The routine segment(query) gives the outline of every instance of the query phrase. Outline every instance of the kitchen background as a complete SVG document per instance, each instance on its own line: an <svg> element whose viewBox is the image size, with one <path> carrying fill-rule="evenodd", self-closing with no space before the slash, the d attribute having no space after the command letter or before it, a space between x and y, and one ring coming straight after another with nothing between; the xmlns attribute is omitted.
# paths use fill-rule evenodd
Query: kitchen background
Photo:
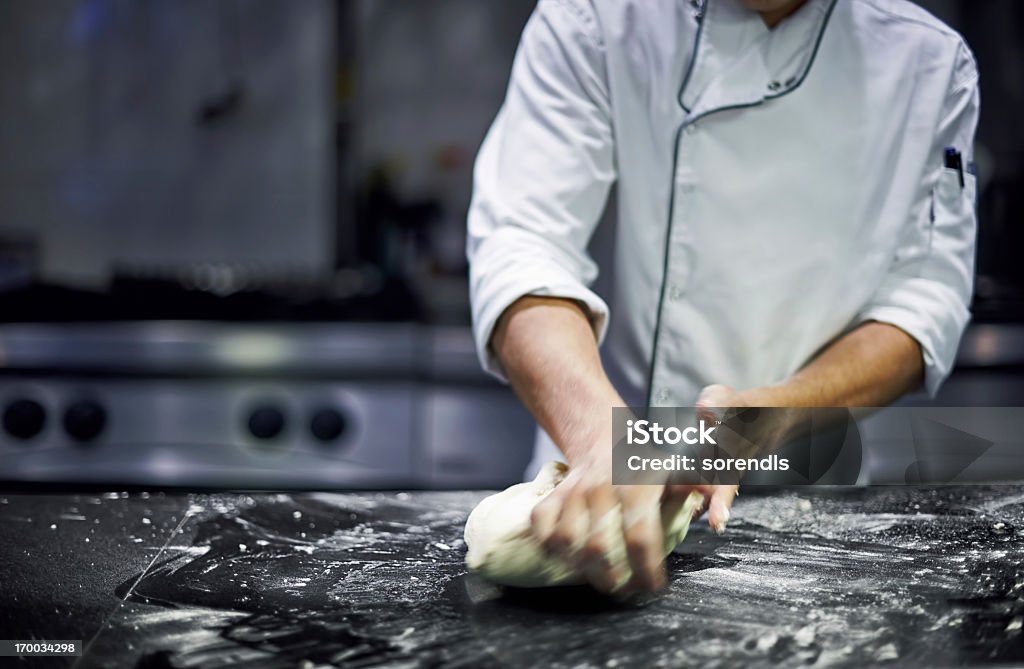
<svg viewBox="0 0 1024 669"><path fill-rule="evenodd" d="M535 2L531 0L51 0L7 0L0 7L0 480L19 482L252 487L496 487L517 481L530 455L533 425L509 391L479 371L469 331L464 228L474 154L502 99L518 35ZM1024 106L1024 5L1014 0L930 0L921 4L964 34L977 55L983 83L983 115L978 137L980 235L974 321L962 347L957 370L937 401L942 406L1018 406L1024 396L1024 231L1024 126L1017 121ZM614 239L614 220L607 216L594 240L595 257L605 257Z"/></svg>

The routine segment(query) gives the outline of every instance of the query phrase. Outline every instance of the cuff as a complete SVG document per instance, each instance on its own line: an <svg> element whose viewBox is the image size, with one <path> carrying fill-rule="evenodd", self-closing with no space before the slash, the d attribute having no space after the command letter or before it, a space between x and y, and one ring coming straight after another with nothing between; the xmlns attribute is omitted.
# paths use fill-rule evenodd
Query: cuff
<svg viewBox="0 0 1024 669"><path fill-rule="evenodd" d="M505 371L490 346L491 336L499 318L512 303L524 296L536 296L568 299L577 301L585 307L598 346L603 342L608 327L609 307L598 295L581 284L557 280L548 282L540 281L535 277L530 283L514 281L500 287L491 287L486 296L480 294L474 302L474 334L478 356L483 369L501 380L507 382Z"/></svg>
<svg viewBox="0 0 1024 669"><path fill-rule="evenodd" d="M943 327L935 323L925 314L909 308L891 305L870 307L858 316L858 323L875 321L892 325L899 328L915 339L921 345L925 374L924 387L930 398L934 398L944 381L952 370L959 345L960 338L970 318L969 312L965 309Z"/></svg>

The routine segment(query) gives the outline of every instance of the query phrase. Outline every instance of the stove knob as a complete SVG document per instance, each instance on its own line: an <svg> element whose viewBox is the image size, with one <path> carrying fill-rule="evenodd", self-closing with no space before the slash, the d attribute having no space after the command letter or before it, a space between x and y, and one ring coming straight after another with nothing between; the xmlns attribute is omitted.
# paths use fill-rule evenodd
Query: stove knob
<svg viewBox="0 0 1024 669"><path fill-rule="evenodd" d="M83 443L91 442L102 433L107 423L107 412L99 403L89 400L83 400L70 405L65 412L63 419L63 426L68 435L76 441Z"/></svg>
<svg viewBox="0 0 1024 669"><path fill-rule="evenodd" d="M342 412L333 408L321 408L313 413L310 423L310 430L314 437L322 442L333 442L345 433L348 421Z"/></svg>
<svg viewBox="0 0 1024 669"><path fill-rule="evenodd" d="M43 406L37 401L28 399L19 399L8 404L3 413L3 426L6 432L17 439L26 440L33 438L43 430L46 420L46 412Z"/></svg>
<svg viewBox="0 0 1024 669"><path fill-rule="evenodd" d="M247 425L249 432L255 437L262 440L270 440L280 435L285 428L286 420L284 413L276 407L268 405L256 407L250 414Z"/></svg>

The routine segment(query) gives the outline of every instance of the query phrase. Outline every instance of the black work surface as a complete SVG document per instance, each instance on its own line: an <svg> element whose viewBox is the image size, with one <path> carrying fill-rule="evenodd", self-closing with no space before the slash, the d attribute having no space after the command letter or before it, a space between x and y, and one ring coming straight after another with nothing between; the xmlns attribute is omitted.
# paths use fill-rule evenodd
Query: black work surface
<svg viewBox="0 0 1024 669"><path fill-rule="evenodd" d="M746 493L738 499L728 532L720 538L699 523L668 564L670 584L665 593L617 606L581 587L530 591L501 590L465 573L462 529L467 513L485 493L257 494L86 494L53 496L0 494L0 551L4 588L0 609L0 637L11 639L84 639L87 649L74 666L202 667L459 666L822 666L1017 664L1024 660L1024 485L925 489L892 488ZM74 657L5 661L32 666L69 666Z"/></svg>

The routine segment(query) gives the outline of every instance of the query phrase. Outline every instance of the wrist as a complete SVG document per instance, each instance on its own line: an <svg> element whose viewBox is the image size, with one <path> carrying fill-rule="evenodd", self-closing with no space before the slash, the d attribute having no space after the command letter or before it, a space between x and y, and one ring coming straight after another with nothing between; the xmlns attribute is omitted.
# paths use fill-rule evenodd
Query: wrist
<svg viewBox="0 0 1024 669"><path fill-rule="evenodd" d="M760 412L764 420L763 428L768 435L771 449L797 436L804 434L810 424L811 410L788 381L780 384L751 389L743 393L743 400L747 406L769 409L765 412Z"/></svg>
<svg viewBox="0 0 1024 669"><path fill-rule="evenodd" d="M754 388L739 393L740 400L743 406L754 407L785 407L791 405L791 399L784 385L780 385L766 386Z"/></svg>
<svg viewBox="0 0 1024 669"><path fill-rule="evenodd" d="M556 440L571 467L587 467L601 465L610 465L613 446L613 408L625 406L623 400L612 390L596 398L585 401L578 419L571 422L568 430L560 435Z"/></svg>

